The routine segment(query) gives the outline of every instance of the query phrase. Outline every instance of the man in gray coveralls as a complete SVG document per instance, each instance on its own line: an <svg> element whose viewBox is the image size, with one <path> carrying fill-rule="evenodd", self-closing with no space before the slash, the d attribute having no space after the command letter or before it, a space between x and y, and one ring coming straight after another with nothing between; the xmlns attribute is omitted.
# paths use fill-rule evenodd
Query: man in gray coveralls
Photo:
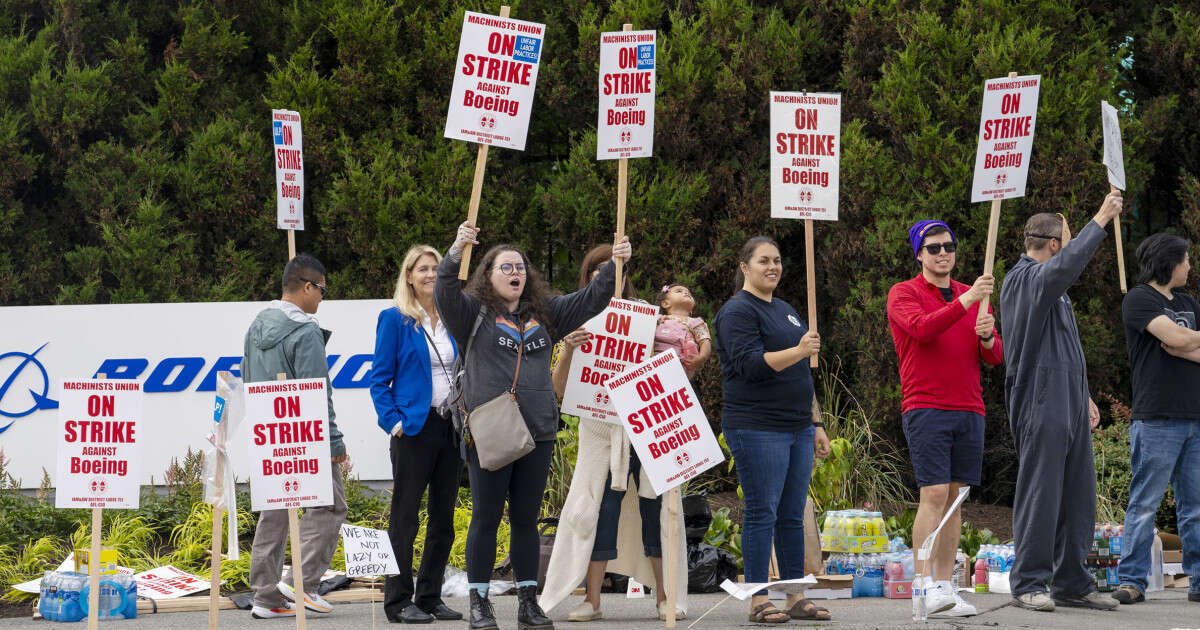
<svg viewBox="0 0 1200 630"><path fill-rule="evenodd" d="M1084 563L1091 546L1095 516L1095 474L1090 431L1099 423L1099 413L1089 394L1085 360L1070 299L1066 294L1106 235L1105 226L1122 212L1121 192L1110 193L1093 219L1071 240L1063 217L1046 212L1032 216L1025 225L1025 253L1004 277L1000 302L1001 320L1005 327L1006 404L1019 463L1013 517L1016 556L1009 579L1015 606L1049 612L1057 605L1105 609L1117 608L1118 602L1097 592Z"/></svg>

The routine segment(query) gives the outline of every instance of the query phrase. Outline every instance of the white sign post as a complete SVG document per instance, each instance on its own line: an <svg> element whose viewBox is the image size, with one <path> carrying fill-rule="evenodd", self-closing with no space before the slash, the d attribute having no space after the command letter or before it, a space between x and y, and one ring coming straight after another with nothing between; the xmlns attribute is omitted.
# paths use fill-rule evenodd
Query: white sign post
<svg viewBox="0 0 1200 630"><path fill-rule="evenodd" d="M988 237L985 255L984 275L991 275L993 270L1001 200L1024 196L1034 136L1041 79L1040 75L1019 76L1012 71L1008 76L985 81L971 199L972 203L991 201ZM985 317L989 311L986 305L980 305L978 319Z"/></svg>
<svg viewBox="0 0 1200 630"><path fill-rule="evenodd" d="M657 325L659 308L647 304L613 298L608 308L585 323L584 328L589 334L589 340L577 348L573 354L561 408L561 412L585 419L621 424L609 401L609 394L604 385L607 380L648 359L652 353L654 333Z"/></svg>
<svg viewBox="0 0 1200 630"><path fill-rule="evenodd" d="M840 116L842 96L836 93L779 92L771 91L771 218L804 218L809 331L817 331L813 220L838 220L840 157ZM814 354L810 359L810 368L818 367L818 357Z"/></svg>
<svg viewBox="0 0 1200 630"><path fill-rule="evenodd" d="M608 381L606 385L613 405L654 490L659 495L666 493L663 503L669 513L668 522L674 524L678 521L679 488L682 484L724 461L724 457L681 361L673 350L668 350ZM675 626L677 529L673 524L669 529L667 548L664 552L667 588L667 628Z"/></svg>
<svg viewBox="0 0 1200 630"><path fill-rule="evenodd" d="M1123 158L1123 146L1117 110L1106 101L1102 101L1101 105L1104 146L1103 164L1107 167L1107 173L1111 191L1126 189L1126 182ZM1123 253L1122 233L1120 223L1120 215L1113 220L1121 292L1127 294L1127 285Z"/></svg>
<svg viewBox="0 0 1200 630"><path fill-rule="evenodd" d="M277 228L288 230L289 260L295 256L295 230L304 230L303 200L304 196L303 149L300 113L288 110L272 110L272 133L276 174Z"/></svg>
<svg viewBox="0 0 1200 630"><path fill-rule="evenodd" d="M105 380L102 374L97 379L65 380L60 383L59 417L55 508L92 508L89 583L88 630L98 629L100 559L102 546L102 509L107 508L137 508L140 502L141 450L139 446L139 428L142 424L143 394L140 383Z"/></svg>
<svg viewBox="0 0 1200 630"><path fill-rule="evenodd" d="M656 79L656 31L632 31L632 24L625 23L621 32L601 33L600 53L599 98L597 133L597 160L618 159L617 221L616 240L620 241L625 235L629 158L651 157L653 152L655 93ZM617 260L614 297L623 298L623 261Z"/></svg>
<svg viewBox="0 0 1200 630"><path fill-rule="evenodd" d="M306 628L302 566L302 555L297 508L330 505L333 501L331 454L328 433L327 385L324 379L303 379L285 380L286 375L279 373L275 382L258 382L245 385L245 427L251 462L250 478L252 510L287 509L292 552L292 567L297 626L301 630Z"/></svg>
<svg viewBox="0 0 1200 630"><path fill-rule="evenodd" d="M347 577L373 577L399 574L400 572L387 531L343 524L341 529ZM375 585L372 583L370 590L370 601L373 629L376 622L374 600Z"/></svg>
<svg viewBox="0 0 1200 630"><path fill-rule="evenodd" d="M467 221L476 222L488 147L492 145L524 151L546 25L511 19L509 6L502 6L499 17L469 11L465 12L444 137L479 143ZM468 244L464 249L459 278L467 279L472 247Z"/></svg>

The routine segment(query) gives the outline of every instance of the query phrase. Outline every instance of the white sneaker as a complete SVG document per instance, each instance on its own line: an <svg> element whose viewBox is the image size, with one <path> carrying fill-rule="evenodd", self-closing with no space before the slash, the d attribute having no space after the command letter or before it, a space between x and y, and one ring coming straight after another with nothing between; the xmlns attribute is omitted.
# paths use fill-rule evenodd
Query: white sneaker
<svg viewBox="0 0 1200 630"><path fill-rule="evenodd" d="M283 607L279 608L269 609L255 605L252 608L252 618L259 619L263 619L285 617L295 617L296 613L294 603L285 601Z"/></svg>
<svg viewBox="0 0 1200 630"><path fill-rule="evenodd" d="M305 593L304 602L306 609L320 613L328 613L332 611L332 605L314 592L309 593ZM292 602L296 601L295 593L291 585L281 581L277 586L279 591L284 597Z"/></svg>
<svg viewBox="0 0 1200 630"><path fill-rule="evenodd" d="M666 621L669 609L665 600L657 605L659 621ZM676 620L681 620L685 618L685 613L683 609L677 605L676 608Z"/></svg>
<svg viewBox="0 0 1200 630"><path fill-rule="evenodd" d="M602 618L602 614L601 610L597 608L593 608L592 604L585 600L568 613L568 621L573 622L584 622L591 621Z"/></svg>
<svg viewBox="0 0 1200 630"><path fill-rule="evenodd" d="M956 604L956 599L952 587L948 587L948 583L938 582L931 585L926 581L926 607L929 615L940 613L951 610Z"/></svg>
<svg viewBox="0 0 1200 630"><path fill-rule="evenodd" d="M953 596L956 604L949 610L935 614L939 617L965 617L977 615L977 609L971 604L967 602L955 592Z"/></svg>

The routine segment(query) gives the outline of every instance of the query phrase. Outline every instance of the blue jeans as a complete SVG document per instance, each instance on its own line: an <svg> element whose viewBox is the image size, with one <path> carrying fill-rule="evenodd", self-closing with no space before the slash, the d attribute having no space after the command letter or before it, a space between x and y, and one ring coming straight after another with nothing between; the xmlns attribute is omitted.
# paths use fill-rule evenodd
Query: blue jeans
<svg viewBox="0 0 1200 630"><path fill-rule="evenodd" d="M1135 419L1131 424L1131 478L1129 506L1126 511L1122 556L1118 571L1120 583L1135 586L1144 593L1150 568L1155 516L1169 480L1174 491L1179 530L1183 549L1183 571L1193 576L1200 575L1200 421L1184 419ZM1190 588L1192 592L1200 592L1200 580L1193 579Z"/></svg>
<svg viewBox="0 0 1200 630"><path fill-rule="evenodd" d="M723 433L734 458L744 497L745 509L743 520L742 545L745 580L751 583L767 583L773 541L781 580L805 577L804 556L804 515L814 457L814 428L809 425L795 432L782 432L746 429L726 429Z"/></svg>
<svg viewBox="0 0 1200 630"><path fill-rule="evenodd" d="M612 477L610 471L606 479L598 516L595 540L590 560L595 561L608 561L618 558L617 541L622 502L627 492L612 490ZM650 558L661 558L661 497L647 498L638 496L644 556ZM640 488L641 462L631 450L628 469L629 473L633 478L635 487Z"/></svg>

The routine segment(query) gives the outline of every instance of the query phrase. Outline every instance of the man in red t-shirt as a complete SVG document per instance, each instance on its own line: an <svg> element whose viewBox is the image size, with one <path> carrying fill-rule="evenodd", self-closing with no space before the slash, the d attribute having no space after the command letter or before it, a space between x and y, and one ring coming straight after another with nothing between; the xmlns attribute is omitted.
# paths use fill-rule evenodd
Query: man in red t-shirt
<svg viewBox="0 0 1200 630"><path fill-rule="evenodd" d="M995 285L992 275L980 276L971 287L950 279L955 262L956 239L944 221L919 221L909 230L909 239L922 271L913 279L895 284L888 293L887 311L899 364L902 389L902 419L921 499L913 528L913 543L917 549L939 523L963 486L980 484L984 435L984 408L980 378L980 359L993 366L1002 363L1002 346L990 309L977 324L979 304L985 304ZM932 566L917 567L932 580L926 587L928 612L957 616L976 615L976 609L959 597L949 582L955 562L961 525L961 514L958 509L947 521L934 545L931 557Z"/></svg>

